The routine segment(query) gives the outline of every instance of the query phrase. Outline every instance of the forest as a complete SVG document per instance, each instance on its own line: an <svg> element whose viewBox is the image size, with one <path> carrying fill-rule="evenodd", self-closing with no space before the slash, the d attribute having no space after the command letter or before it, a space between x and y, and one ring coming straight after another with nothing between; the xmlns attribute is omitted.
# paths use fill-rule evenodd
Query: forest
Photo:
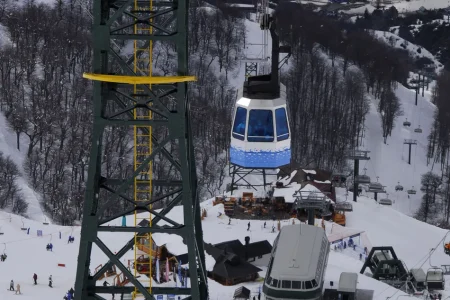
<svg viewBox="0 0 450 300"><path fill-rule="evenodd" d="M78 1L57 1L52 7L26 0L24 7L18 7L13 0L2 0L0 4L1 23L10 40L0 45L0 108L17 138L16 145L26 156L23 169L30 184L41 197L41 205L53 220L63 225L69 225L81 219L92 131L92 94L91 83L82 78L82 73L90 70L92 58L90 27L91 21L85 6L80 6ZM350 148L356 147L364 129L364 120L369 108L370 97L375 98L383 123L383 137L387 140L393 127L394 121L402 113L399 101L392 92L397 82L405 83L412 65L411 60L404 51L394 50L362 30L342 28L337 22L308 12L299 5L288 6L279 11L279 29L283 44L292 45L292 54L287 68L280 78L287 87L288 105L292 130L293 160L301 165L339 171L345 167L344 152ZM238 60L242 56L246 35L245 18L238 12L218 3L218 9L204 6L199 2L191 2L189 22L189 72L198 77L198 81L189 86L189 93L200 198L205 200L220 191L227 175L228 151L232 111L237 91L236 80L244 65ZM105 131L103 169L107 177L125 178L132 173L133 134L128 128L118 127ZM0 174L0 206L26 215L26 207L15 179L22 172L4 154L0 159L0 166L8 166L11 171ZM155 74L164 75L174 72L174 46L167 42L158 41L154 46L153 62ZM158 156L152 172L156 178L174 171ZM119 205L109 205L103 214L110 215L130 205L122 201ZM167 133L155 130L154 134L161 138ZM125 48L125 43L116 43L119 50ZM155 190L154 198L162 191Z"/></svg>

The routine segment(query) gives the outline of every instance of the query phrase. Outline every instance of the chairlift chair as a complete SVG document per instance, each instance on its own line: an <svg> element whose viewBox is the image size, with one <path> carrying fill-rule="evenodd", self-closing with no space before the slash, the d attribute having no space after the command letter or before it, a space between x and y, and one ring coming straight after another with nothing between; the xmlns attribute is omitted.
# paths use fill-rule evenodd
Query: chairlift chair
<svg viewBox="0 0 450 300"><path fill-rule="evenodd" d="M416 133L422 133L422 128L421 130L420 126L413 131Z"/></svg>
<svg viewBox="0 0 450 300"><path fill-rule="evenodd" d="M412 189L411 189L406 192L410 195L415 195L416 194L416 190L415 190L413 185Z"/></svg>
<svg viewBox="0 0 450 300"><path fill-rule="evenodd" d="M407 118L406 119L403 123L403 126L410 127L411 126L411 122L408 121Z"/></svg>
<svg viewBox="0 0 450 300"><path fill-rule="evenodd" d="M23 217L21 219L22 225L21 230L24 231L28 230L28 228L26 228L24 224Z"/></svg>
<svg viewBox="0 0 450 300"><path fill-rule="evenodd" d="M404 189L402 185L400 185L399 181L398 183L395 187L395 191L403 191L403 189Z"/></svg>
<svg viewBox="0 0 450 300"><path fill-rule="evenodd" d="M377 202L381 205L386 205L391 206L392 204L392 200L388 198L384 198L382 199L381 199Z"/></svg>
<svg viewBox="0 0 450 300"><path fill-rule="evenodd" d="M450 242L446 242L448 243L444 243L444 253L448 255L450 255Z"/></svg>
<svg viewBox="0 0 450 300"><path fill-rule="evenodd" d="M365 184L369 184L370 182L370 177L366 175L358 175L355 180L356 180L357 183Z"/></svg>

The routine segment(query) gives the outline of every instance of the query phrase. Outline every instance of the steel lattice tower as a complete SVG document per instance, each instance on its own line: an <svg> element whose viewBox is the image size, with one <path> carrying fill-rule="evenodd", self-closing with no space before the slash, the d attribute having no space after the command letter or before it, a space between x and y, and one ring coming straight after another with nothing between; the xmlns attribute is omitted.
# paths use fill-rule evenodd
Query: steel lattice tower
<svg viewBox="0 0 450 300"><path fill-rule="evenodd" d="M137 298L154 299L154 294L188 295L190 299L201 300L208 299L207 283L199 202L197 196L197 183L187 93L187 82L196 80L194 76L188 76L187 32L188 28L188 0L93 0L93 73L84 74L85 78L93 80L94 121L88 178L86 188L75 290L75 300L104 299L98 294L132 294ZM176 234L182 237L188 249L190 286L186 288L152 287L150 280L137 279L120 260L134 246L139 237L150 237L152 233ZM118 126L129 127L129 133L134 139L134 173L128 178L108 178L102 169L102 163L106 154L102 148L104 131ZM173 43L177 58L177 67L174 76L158 77L152 75L152 46L159 40ZM117 253L113 253L98 236L98 232L125 232L135 234ZM96 286L97 280L114 265L128 279L132 286ZM143 218L149 220L148 226L116 226L105 226L107 222L135 212L145 213ZM89 274L93 243L110 259L94 274ZM154 158L160 154L177 172L164 178L155 178L152 169L162 161ZM120 207L123 202L131 203L132 207L112 216L104 216L105 209L113 205ZM166 215L177 205L183 205L184 225ZM124 55L117 46L121 43L133 43L134 55ZM161 201L167 203L159 213L152 209L152 205ZM158 130L165 132L165 138L159 142L154 133ZM153 196L155 187L163 188L163 195ZM161 220L169 225L158 225ZM171 154L166 148L171 145ZM133 196L127 196L134 189Z"/></svg>

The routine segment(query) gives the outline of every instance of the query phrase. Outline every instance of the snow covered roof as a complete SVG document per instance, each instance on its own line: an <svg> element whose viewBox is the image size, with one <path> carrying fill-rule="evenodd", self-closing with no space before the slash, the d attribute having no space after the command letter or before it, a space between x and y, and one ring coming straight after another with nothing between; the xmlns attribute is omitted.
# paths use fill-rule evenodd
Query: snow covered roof
<svg viewBox="0 0 450 300"><path fill-rule="evenodd" d="M300 190L301 186L300 184L294 183L290 185L283 188L275 188L274 190L273 197L283 197L285 201L285 203L294 203L295 200L294 193Z"/></svg>
<svg viewBox="0 0 450 300"><path fill-rule="evenodd" d="M307 173L312 174L316 174L316 171L314 170L307 170L303 169L304 172Z"/></svg>

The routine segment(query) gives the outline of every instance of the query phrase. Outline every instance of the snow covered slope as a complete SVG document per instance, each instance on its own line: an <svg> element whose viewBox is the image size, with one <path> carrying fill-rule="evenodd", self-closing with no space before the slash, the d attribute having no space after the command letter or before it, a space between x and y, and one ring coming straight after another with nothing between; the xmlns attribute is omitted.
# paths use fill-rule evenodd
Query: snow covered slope
<svg viewBox="0 0 450 300"><path fill-rule="evenodd" d="M409 1L397 0L393 0L392 3L386 4L384 5L387 7L395 6L399 13L406 13L416 11L422 7L428 10L438 9L445 8L450 6L450 2L447 0L413 0ZM347 10L342 10L343 13L352 14L364 14L366 8L370 14L375 10L376 3L374 0L373 3L360 6L361 7L354 8Z"/></svg>
<svg viewBox="0 0 450 300"><path fill-rule="evenodd" d="M39 203L39 197L28 184L23 167L28 144L24 135L20 141L20 147L21 151L17 150L16 143L16 134L10 130L7 124L7 122L2 112L0 112L0 152L3 153L5 157L10 157L16 164L21 175L17 180L17 183L22 190L21 193L23 194L25 201L29 204L27 212L27 216L32 219L38 221L44 221L45 217Z"/></svg>
<svg viewBox="0 0 450 300"><path fill-rule="evenodd" d="M385 185L390 198L396 201L392 207L406 214L412 215L416 211L420 204L422 194L419 190L420 186L421 175L433 169L433 164L427 165L426 155L427 151L427 138L431 129L435 107L429 100L431 95L431 91L425 91L425 97L418 96L418 105L415 107L415 92L406 88L399 84L395 92L401 103L404 116L397 119L392 134L384 145L383 141L380 115L376 109L378 101L373 99L371 101L371 109L366 118L365 126L366 130L363 144L363 148L370 151L371 160L360 164L360 174L364 174L364 168L368 169L366 174L371 177L372 181L376 181L377 175L381 183ZM405 139L412 139L417 140L417 146L413 146L411 157L411 165L408 164L408 146L403 144ZM413 185L417 191L417 194L408 196L406 190L412 188ZM399 183L405 188L402 192L395 192L395 186ZM407 119L411 122L411 126L407 127L403 126L403 122ZM413 130L419 127L424 131L416 134ZM434 165L434 172L439 173L439 166ZM373 193L369 193L369 197L373 197Z"/></svg>
<svg viewBox="0 0 450 300"><path fill-rule="evenodd" d="M437 68L436 69L436 73L439 73L443 69L443 65L427 50L422 47L418 46L407 41L400 37L396 34L390 32L382 31L378 31L374 30L373 32L375 36L392 47L399 49L404 49L408 51L411 57L417 60L418 59L423 57L431 60Z"/></svg>
<svg viewBox="0 0 450 300"><path fill-rule="evenodd" d="M0 212L0 227L4 235L0 235L0 251L8 254L7 260L0 263L0 285L6 288L0 290L0 299L4 300L15 299L13 293L6 290L11 279L21 284L22 298L36 300L61 299L66 291L74 286L80 228L50 225L46 226L36 221L24 220L17 216ZM442 244L446 231L418 221L402 214L389 207L381 207L371 199L359 196L358 203L354 203L354 211L348 214L348 228L365 231L373 246L393 246L397 254L406 264L408 268L422 266L426 272L430 261L434 265L448 264L450 258L443 253ZM250 233L246 231L248 220L232 220L230 226L225 216L218 217L218 212L223 212L223 205L212 206L211 199L202 205L207 211L207 216L203 222L204 242L213 243L237 239L244 243L245 236L250 236L252 242L268 239L272 244L277 234L271 232L272 222L268 222L267 228L263 229L263 221L252 220ZM362 266L362 262L343 253L331 251L326 276L327 286L330 280L337 281L341 271L359 272ZM359 275L359 288L374 289L374 299L383 300L395 293L397 297L403 293L385 284L372 279L364 275ZM230 299L237 286L225 287L209 279L209 287L211 298L220 300ZM102 233L99 237L113 251L118 251L131 236L127 234L110 234ZM176 235L154 234L155 241L167 243L169 250L181 254L185 251L185 247ZM92 272L99 264L105 263L108 259L94 246L91 267ZM182 209L175 207L170 217L182 222ZM261 282L243 283L255 294L261 286ZM124 263L133 258L133 252L129 251L122 259ZM38 274L38 285L34 286L32 282L33 272ZM53 275L53 289L48 287L47 277ZM45 247L50 241L54 246L53 252L46 251ZM68 245L67 240L69 235L75 236L75 242ZM428 254L431 248L438 248L429 261ZM21 230L23 220L26 228L30 228L30 234ZM326 223L327 233L333 231L331 223ZM338 189L338 198L342 198L345 191ZM43 237L36 237L37 230L43 230ZM281 221L282 226L291 224L292 220ZM113 220L110 224L121 225L121 220ZM207 268L211 267L211 258L207 258ZM133 217L131 216L126 220L132 225ZM265 267L259 275L264 277ZM65 267L58 267L58 264L65 264ZM174 285L172 281L165 285Z"/></svg>

